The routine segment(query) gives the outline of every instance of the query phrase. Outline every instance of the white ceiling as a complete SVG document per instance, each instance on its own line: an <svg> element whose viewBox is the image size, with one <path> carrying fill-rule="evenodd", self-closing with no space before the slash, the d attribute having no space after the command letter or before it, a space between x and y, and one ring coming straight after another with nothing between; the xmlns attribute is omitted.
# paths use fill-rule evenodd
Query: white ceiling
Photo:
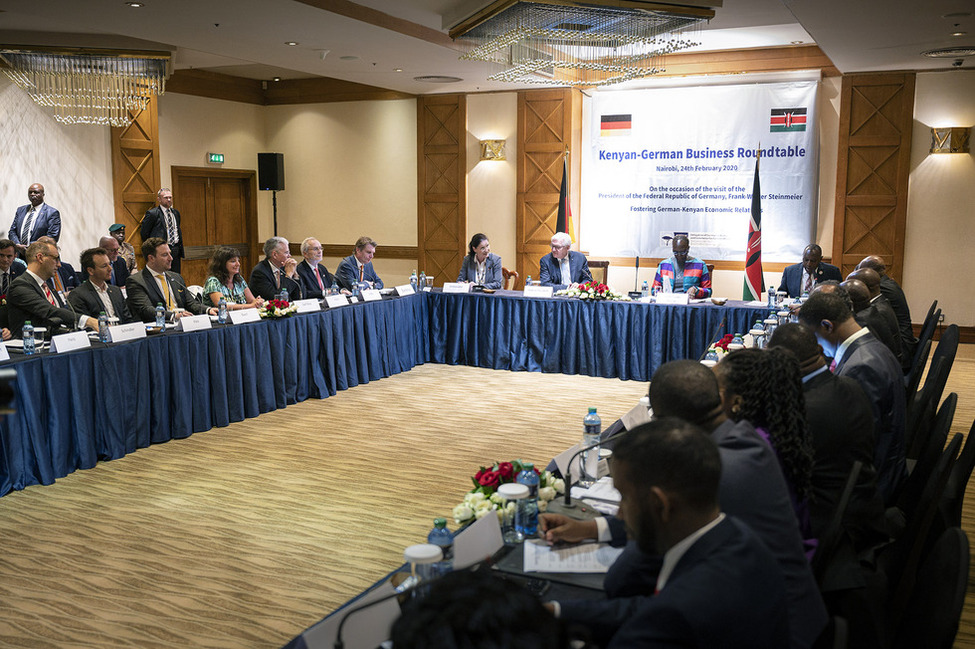
<svg viewBox="0 0 975 649"><path fill-rule="evenodd" d="M458 61L458 50L434 33L446 33L443 16L464 15L468 8L485 4L485 0L353 0L356 4L423 27L436 38L421 39L316 7L352 4L342 0L145 0L145 8L129 8L123 0L0 0L0 44L20 44L170 48L176 69L197 68L256 79L329 77L416 94L450 91L511 90L513 85L484 81L492 71L484 64ZM921 58L920 50L975 44L975 3L969 0L726 0L701 35L702 49L714 50L816 42L842 72L950 69L953 60ZM456 76L464 80L447 86L422 83L413 78L424 75ZM965 36L952 37L954 31L968 32ZM958 13L969 14L961 17L942 16Z"/></svg>

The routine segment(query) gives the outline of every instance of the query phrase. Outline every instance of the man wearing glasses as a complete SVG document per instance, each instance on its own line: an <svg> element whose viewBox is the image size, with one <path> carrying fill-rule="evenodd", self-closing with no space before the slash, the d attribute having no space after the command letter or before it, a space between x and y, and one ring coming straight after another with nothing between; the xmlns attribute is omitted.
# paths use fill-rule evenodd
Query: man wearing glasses
<svg viewBox="0 0 975 649"><path fill-rule="evenodd" d="M310 237L302 241L300 250L304 260L297 265L297 271L300 278L303 297L321 299L336 280L322 263L323 251L322 245L317 239Z"/></svg>
<svg viewBox="0 0 975 649"><path fill-rule="evenodd" d="M593 280L585 255L579 252L570 250L571 238L567 233L558 232L551 239L551 252L540 259L540 269L539 278L542 286L552 286L555 290L559 290Z"/></svg>
<svg viewBox="0 0 975 649"><path fill-rule="evenodd" d="M47 281L53 277L60 265L60 256L56 246L44 241L36 241L26 248L27 270L11 283L7 298L10 331L15 337L20 335L25 321L30 320L34 327L45 327L52 331L59 325L97 330L98 326L97 320L86 315L76 313L65 305L56 291L52 291Z"/></svg>

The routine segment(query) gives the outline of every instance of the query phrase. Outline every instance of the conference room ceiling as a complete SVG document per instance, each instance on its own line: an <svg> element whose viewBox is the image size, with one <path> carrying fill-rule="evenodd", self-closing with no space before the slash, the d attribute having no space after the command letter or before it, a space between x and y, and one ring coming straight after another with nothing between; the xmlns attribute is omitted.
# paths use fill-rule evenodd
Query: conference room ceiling
<svg viewBox="0 0 975 649"><path fill-rule="evenodd" d="M173 52L175 70L196 69L260 80L326 77L413 94L515 89L515 85L485 80L493 71L488 65L457 60L463 50L446 36L445 16L463 16L488 3L484 0L207 0L144 0L144 7L132 8L123 0L0 0L0 44L20 44L167 49ZM931 59L920 55L921 50L975 45L975 23L970 0L777 0L724 0L712 22L701 31L702 51L817 43L841 72L951 69L954 58ZM458 77L460 82L445 84L416 81L421 76Z"/></svg>

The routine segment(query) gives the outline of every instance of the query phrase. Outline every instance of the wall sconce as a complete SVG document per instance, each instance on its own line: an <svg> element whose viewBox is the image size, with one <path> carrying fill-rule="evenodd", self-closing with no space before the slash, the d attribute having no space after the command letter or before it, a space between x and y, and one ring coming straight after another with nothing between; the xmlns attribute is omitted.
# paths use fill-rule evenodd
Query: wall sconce
<svg viewBox="0 0 975 649"><path fill-rule="evenodd" d="M949 127L945 128L931 128L932 141L930 153L969 153L969 139L971 129L968 127Z"/></svg>
<svg viewBox="0 0 975 649"><path fill-rule="evenodd" d="M506 160L506 154L505 150L506 140L480 140L480 161L502 161Z"/></svg>

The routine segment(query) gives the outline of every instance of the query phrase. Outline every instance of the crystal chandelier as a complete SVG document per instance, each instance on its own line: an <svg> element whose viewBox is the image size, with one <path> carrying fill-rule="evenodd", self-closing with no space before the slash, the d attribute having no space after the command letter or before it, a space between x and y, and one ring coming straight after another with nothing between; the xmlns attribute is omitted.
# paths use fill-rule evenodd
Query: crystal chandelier
<svg viewBox="0 0 975 649"><path fill-rule="evenodd" d="M687 35L715 15L711 9L688 7L665 7L658 3L627 2L624 7L601 4L601 0L548 4L549 0L505 2L500 9L487 17L479 16L472 17L451 31L451 36L474 47L460 59L488 61L502 68L487 79L517 83L586 86L614 84L663 72L663 60L666 55L698 45Z"/></svg>
<svg viewBox="0 0 975 649"><path fill-rule="evenodd" d="M4 73L39 105L53 108L55 120L65 124L94 124L118 127L128 126L132 120L131 113L147 108L151 95L163 94L170 59L169 54L145 53L62 53L16 50L0 50L0 58L5 62Z"/></svg>

